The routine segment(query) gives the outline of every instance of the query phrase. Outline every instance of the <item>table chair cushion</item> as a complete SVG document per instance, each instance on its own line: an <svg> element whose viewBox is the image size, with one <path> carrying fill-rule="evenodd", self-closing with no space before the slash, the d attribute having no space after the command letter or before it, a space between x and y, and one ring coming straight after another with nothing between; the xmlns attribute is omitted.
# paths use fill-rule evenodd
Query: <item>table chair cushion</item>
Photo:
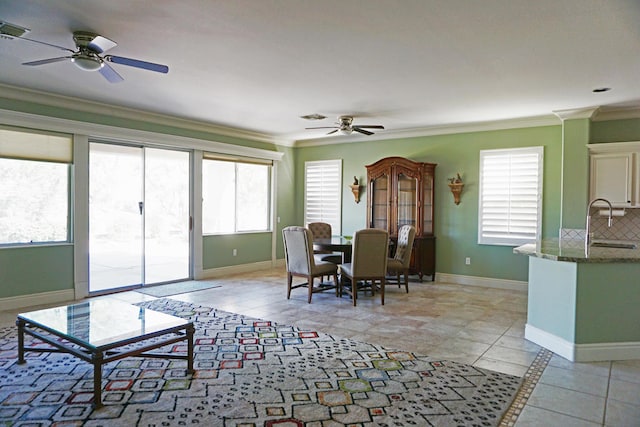
<svg viewBox="0 0 640 427"><path fill-rule="evenodd" d="M388 258L387 263L387 270L390 271L402 271L405 269L404 265L402 261L394 258Z"/></svg>
<svg viewBox="0 0 640 427"><path fill-rule="evenodd" d="M327 274L328 275L333 274L337 272L337 268L338 266L334 263L322 261L316 263L312 268L312 275L316 276L317 275L323 275Z"/></svg>

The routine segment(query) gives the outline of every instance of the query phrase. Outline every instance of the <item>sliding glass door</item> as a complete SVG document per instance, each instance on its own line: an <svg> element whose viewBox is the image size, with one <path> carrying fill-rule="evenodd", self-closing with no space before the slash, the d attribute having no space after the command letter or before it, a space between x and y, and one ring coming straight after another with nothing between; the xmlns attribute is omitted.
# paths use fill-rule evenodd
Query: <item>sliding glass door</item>
<svg viewBox="0 0 640 427"><path fill-rule="evenodd" d="M189 152L91 142L90 147L90 190L89 292L96 292L190 278L190 205Z"/></svg>
<svg viewBox="0 0 640 427"><path fill-rule="evenodd" d="M144 284L150 284L188 278L190 274L189 264L190 232L189 153L186 152L147 148L145 152L145 156L144 255Z"/></svg>

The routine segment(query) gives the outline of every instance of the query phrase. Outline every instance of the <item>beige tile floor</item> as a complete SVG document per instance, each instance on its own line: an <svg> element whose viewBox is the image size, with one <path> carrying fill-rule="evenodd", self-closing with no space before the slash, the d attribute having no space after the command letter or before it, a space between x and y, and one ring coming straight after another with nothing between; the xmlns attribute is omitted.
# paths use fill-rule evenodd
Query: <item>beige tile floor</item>
<svg viewBox="0 0 640 427"><path fill-rule="evenodd" d="M408 294L395 286L388 286L384 306L379 304L379 297L359 294L356 308L346 296L339 300L332 291L314 294L311 305L306 303L306 289L293 290L291 300L286 300L285 269L273 269L212 280L221 287L172 296L176 299L213 307L227 311L315 329L330 334L407 350L520 376L524 375L540 350L539 346L524 339L527 298L526 292L412 280ZM640 360L590 363L572 363L554 354L516 421L515 426L640 426ZM118 299L134 303L155 298L136 292L124 292L101 297ZM0 325L7 326L14 323L16 314L30 309L0 312Z"/></svg>

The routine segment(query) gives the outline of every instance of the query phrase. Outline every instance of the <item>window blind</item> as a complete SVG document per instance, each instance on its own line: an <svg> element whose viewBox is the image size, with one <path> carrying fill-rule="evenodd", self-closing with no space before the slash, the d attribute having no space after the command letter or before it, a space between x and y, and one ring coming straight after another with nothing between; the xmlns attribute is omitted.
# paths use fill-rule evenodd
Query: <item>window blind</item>
<svg viewBox="0 0 640 427"><path fill-rule="evenodd" d="M314 222L325 222L331 224L333 234L341 234L342 169L341 160L316 161L305 162L305 202L304 209L305 225Z"/></svg>
<svg viewBox="0 0 640 427"><path fill-rule="evenodd" d="M0 157L28 160L38 160L62 163L71 163L73 158L73 141L70 135L26 129L13 128L4 126L0 126Z"/></svg>
<svg viewBox="0 0 640 427"><path fill-rule="evenodd" d="M535 241L539 237L541 230L541 218L543 147L529 147L518 149L494 150L484 150L480 152L480 187L479 210L478 244L517 245Z"/></svg>

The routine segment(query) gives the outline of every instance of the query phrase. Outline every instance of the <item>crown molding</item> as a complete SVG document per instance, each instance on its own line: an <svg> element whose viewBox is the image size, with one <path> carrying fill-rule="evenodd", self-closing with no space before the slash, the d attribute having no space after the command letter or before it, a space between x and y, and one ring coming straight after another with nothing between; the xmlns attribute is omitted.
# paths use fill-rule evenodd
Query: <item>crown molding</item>
<svg viewBox="0 0 640 427"><path fill-rule="evenodd" d="M136 109L107 104L88 100L8 85L0 84L0 97L4 98L79 111L127 119L197 131L219 135L287 146L293 146L293 141L275 137L271 135L252 131L222 126L204 122L144 111Z"/></svg>
<svg viewBox="0 0 640 427"><path fill-rule="evenodd" d="M633 119L640 118L640 107L625 107L615 108L601 107L592 119L594 121L620 120L625 119Z"/></svg>
<svg viewBox="0 0 640 427"><path fill-rule="evenodd" d="M519 128L559 125L558 117L551 115L483 122L462 123L447 125L441 125L395 131L382 131L370 136L351 135L345 136L297 140L294 147L305 147L369 141L376 140L386 140L451 134L475 132L512 129Z"/></svg>
<svg viewBox="0 0 640 427"><path fill-rule="evenodd" d="M600 107L588 107L586 108L568 109L558 110L554 110L553 113L554 114L563 121L573 119L591 119L597 112Z"/></svg>

